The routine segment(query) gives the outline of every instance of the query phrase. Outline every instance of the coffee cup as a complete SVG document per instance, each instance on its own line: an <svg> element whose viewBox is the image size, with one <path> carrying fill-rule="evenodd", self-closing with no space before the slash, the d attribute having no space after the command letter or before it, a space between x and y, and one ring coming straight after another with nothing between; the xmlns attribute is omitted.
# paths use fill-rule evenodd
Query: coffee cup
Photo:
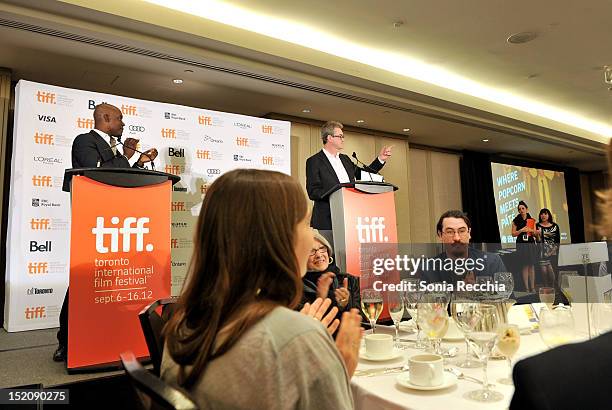
<svg viewBox="0 0 612 410"><path fill-rule="evenodd" d="M388 334L370 334L365 336L365 342L366 354L371 357L382 357L390 355L393 351L393 336Z"/></svg>
<svg viewBox="0 0 612 410"><path fill-rule="evenodd" d="M433 354L419 354L409 358L409 379L411 383L418 386L431 387L442 385L444 381L444 364L442 356Z"/></svg>

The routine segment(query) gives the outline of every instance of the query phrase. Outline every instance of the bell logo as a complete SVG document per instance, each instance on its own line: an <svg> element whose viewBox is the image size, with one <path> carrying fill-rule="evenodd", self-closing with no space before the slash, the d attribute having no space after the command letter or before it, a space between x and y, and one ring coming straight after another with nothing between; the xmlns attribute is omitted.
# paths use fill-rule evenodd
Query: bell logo
<svg viewBox="0 0 612 410"><path fill-rule="evenodd" d="M388 237L384 235L385 225L384 223L385 217L357 217L357 223L356 228L358 232L358 239L360 243L373 243L388 242Z"/></svg>
<svg viewBox="0 0 612 410"><path fill-rule="evenodd" d="M50 219L44 218L36 219L38 218L32 218L30 221L30 225L32 230L46 230L50 229Z"/></svg>
<svg viewBox="0 0 612 410"><path fill-rule="evenodd" d="M263 156L262 159L262 163L265 165L274 165L273 157L269 156Z"/></svg>
<svg viewBox="0 0 612 410"><path fill-rule="evenodd" d="M136 106L134 105L128 105L122 104L121 107L121 111L123 115L128 116L137 116L136 110Z"/></svg>
<svg viewBox="0 0 612 410"><path fill-rule="evenodd" d="M53 134L41 133L37 132L34 136L34 141L36 144L49 145L54 145L53 138L54 140L54 136Z"/></svg>
<svg viewBox="0 0 612 410"><path fill-rule="evenodd" d="M56 93L38 91L36 94L37 100L37 102L52 104L56 104Z"/></svg>
<svg viewBox="0 0 612 410"><path fill-rule="evenodd" d="M51 241L47 241L39 243L36 241L30 241L29 246L29 251L32 252L51 252L52 248L52 243Z"/></svg>
<svg viewBox="0 0 612 410"><path fill-rule="evenodd" d="M212 117L208 116L204 116L200 115L198 118L198 122L200 125L211 126L212 124Z"/></svg>
<svg viewBox="0 0 612 410"><path fill-rule="evenodd" d="M46 316L45 311L45 307L43 306L38 306L36 307L26 307L25 312L25 319L28 320L34 319L45 318Z"/></svg>
<svg viewBox="0 0 612 410"><path fill-rule="evenodd" d="M164 168L164 172L175 175L180 175L180 171L181 171L180 165L166 165Z"/></svg>
<svg viewBox="0 0 612 410"><path fill-rule="evenodd" d="M92 129L94 126L94 120L89 118L87 119L83 119L85 118L78 117L77 120L77 128L86 129Z"/></svg>
<svg viewBox="0 0 612 410"><path fill-rule="evenodd" d="M119 252L119 236L122 235L122 252L129 252L131 248L132 236L136 236L136 252L142 252L144 248L148 253L154 250L153 244L148 244L144 247L144 236L149 233L149 228L145 226L149 221L149 217L143 217L139 218L133 217L126 217L123 221L123 225L121 228L115 227L105 227L105 222L104 217L97 217L96 223L96 227L92 228L91 232L96 236L96 251L103 254L109 252L109 248L105 244L105 238L110 235L110 252L114 253ZM114 225L120 224L120 217L112 217L110 222ZM132 226L135 222L136 226Z"/></svg>
<svg viewBox="0 0 612 410"><path fill-rule="evenodd" d="M32 182L33 186L40 187L50 187L52 186L51 181L51 176L41 176L36 175L32 176Z"/></svg>
<svg viewBox="0 0 612 410"><path fill-rule="evenodd" d="M272 134L273 132L273 127L270 125L262 125L262 133L267 134Z"/></svg>
<svg viewBox="0 0 612 410"><path fill-rule="evenodd" d="M47 274L48 272L48 262L29 262L28 265L28 274L32 275L33 274Z"/></svg>
<svg viewBox="0 0 612 410"><path fill-rule="evenodd" d="M196 153L196 158L199 159L209 159L211 158L209 150L197 150Z"/></svg>
<svg viewBox="0 0 612 410"><path fill-rule="evenodd" d="M237 137L236 140L236 144L237 146L241 146L248 147L249 145L249 139L244 137Z"/></svg>
<svg viewBox="0 0 612 410"><path fill-rule="evenodd" d="M168 155L170 156L177 157L183 157L185 156L184 149L182 148L177 149L175 148L169 147L168 151Z"/></svg>
<svg viewBox="0 0 612 410"><path fill-rule="evenodd" d="M171 203L171 211L186 211L185 202L179 201L175 201Z"/></svg>
<svg viewBox="0 0 612 410"><path fill-rule="evenodd" d="M176 137L176 131L175 129L163 128L161 130L161 134L162 138L175 139Z"/></svg>

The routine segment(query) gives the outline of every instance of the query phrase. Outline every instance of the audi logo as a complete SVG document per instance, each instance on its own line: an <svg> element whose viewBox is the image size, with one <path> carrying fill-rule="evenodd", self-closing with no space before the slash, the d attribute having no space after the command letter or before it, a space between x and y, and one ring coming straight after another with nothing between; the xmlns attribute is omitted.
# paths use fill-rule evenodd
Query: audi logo
<svg viewBox="0 0 612 410"><path fill-rule="evenodd" d="M129 131L139 132L143 132L145 131L145 127L144 126L134 125L130 125L128 129L129 129Z"/></svg>
<svg viewBox="0 0 612 410"><path fill-rule="evenodd" d="M221 173L221 170L219 169L207 169L207 173L213 175L217 175Z"/></svg>

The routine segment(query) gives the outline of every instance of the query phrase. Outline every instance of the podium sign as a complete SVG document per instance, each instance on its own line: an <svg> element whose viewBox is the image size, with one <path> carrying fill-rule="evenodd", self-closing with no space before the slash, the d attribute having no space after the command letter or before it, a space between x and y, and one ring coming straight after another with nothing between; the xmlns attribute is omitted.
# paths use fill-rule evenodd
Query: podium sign
<svg viewBox="0 0 612 410"><path fill-rule="evenodd" d="M147 357L149 353L139 325L138 314L142 307L154 300L169 297L171 284L170 231L171 182L167 181L157 184L130 188L114 186L95 181L85 176L73 176L72 181L72 219L70 257L70 286L68 336L68 369L99 367L116 363L121 352L131 349L137 357Z"/></svg>

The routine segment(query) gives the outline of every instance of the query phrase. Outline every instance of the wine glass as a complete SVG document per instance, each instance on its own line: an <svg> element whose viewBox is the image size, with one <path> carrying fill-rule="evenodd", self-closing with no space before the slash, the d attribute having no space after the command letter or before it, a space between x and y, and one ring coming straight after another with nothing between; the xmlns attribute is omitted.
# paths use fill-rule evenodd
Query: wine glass
<svg viewBox="0 0 612 410"><path fill-rule="evenodd" d="M468 342L472 350L483 363L483 388L478 390L468 392L465 396L469 399L481 402L492 402L501 400L503 396L501 393L491 390L489 386L487 375L488 360L498 338L497 331L500 323L496 306L485 304L481 304L479 308L482 317L475 330L467 333Z"/></svg>
<svg viewBox="0 0 612 410"><path fill-rule="evenodd" d="M543 307L540 312L539 319L539 325L540 335L544 343L550 348L551 348L574 341L575 336L575 325L573 315L570 309L562 309L558 308L553 310L549 310Z"/></svg>
<svg viewBox="0 0 612 410"><path fill-rule="evenodd" d="M416 278L406 278L401 280L404 285L404 289L406 289L403 293L405 308L409 313L416 326L417 330L416 340L414 348L419 349L423 349L427 346L423 342L421 329L418 318L418 304L424 292L419 290L420 279Z"/></svg>
<svg viewBox="0 0 612 410"><path fill-rule="evenodd" d="M498 329L499 337L497 344L497 349L506 357L509 370L509 376L498 380L499 383L509 385L513 385L512 376L512 358L517 351L520 345L520 333L517 325L507 324L501 324Z"/></svg>
<svg viewBox="0 0 612 410"><path fill-rule="evenodd" d="M370 323L372 329L372 333L375 333L375 328L376 322L381 314L383 309L383 297L381 292L373 289L366 289L362 291L361 302L361 307L364 314L368 319Z"/></svg>
<svg viewBox="0 0 612 410"><path fill-rule="evenodd" d="M404 305L401 294L398 292L387 292L387 304L389 311L391 317L395 326L395 347L401 347L399 340L399 327L404 311Z"/></svg>
<svg viewBox="0 0 612 410"><path fill-rule="evenodd" d="M499 285L503 284L506 290L502 291L498 291L498 294L502 296L505 300L506 299L510 298L514 289L514 278L512 272L496 272L494 275L494 279Z"/></svg>
<svg viewBox="0 0 612 410"><path fill-rule="evenodd" d="M419 324L424 331L426 336L433 345L433 352L437 354L442 354L441 347L441 340L447 332L449 319L447 310L448 306L449 294L443 292L441 293L425 293L421 298L421 302L418 303L418 316Z"/></svg>
<svg viewBox="0 0 612 410"><path fill-rule="evenodd" d="M541 287L539 290L539 298L541 303L545 303L549 309L550 310L552 310L555 299L555 289L551 287Z"/></svg>
<svg viewBox="0 0 612 410"><path fill-rule="evenodd" d="M572 297L570 289L569 278L573 276L578 276L577 272L564 272L560 274L559 281L559 286L570 304L572 303Z"/></svg>
<svg viewBox="0 0 612 410"><path fill-rule="evenodd" d="M474 330L474 328L481 318L481 314L479 308L479 303L470 299L463 295L456 295L456 296L451 303L451 313L458 327L464 334L466 345L466 355L464 360L456 365L462 368L476 368L481 366L481 363L471 360L469 346L467 338L467 333Z"/></svg>
<svg viewBox="0 0 612 410"><path fill-rule="evenodd" d="M594 328L597 335L601 335L607 332L612 331L612 303L606 301L602 303L596 303L592 305L593 309L593 318Z"/></svg>

